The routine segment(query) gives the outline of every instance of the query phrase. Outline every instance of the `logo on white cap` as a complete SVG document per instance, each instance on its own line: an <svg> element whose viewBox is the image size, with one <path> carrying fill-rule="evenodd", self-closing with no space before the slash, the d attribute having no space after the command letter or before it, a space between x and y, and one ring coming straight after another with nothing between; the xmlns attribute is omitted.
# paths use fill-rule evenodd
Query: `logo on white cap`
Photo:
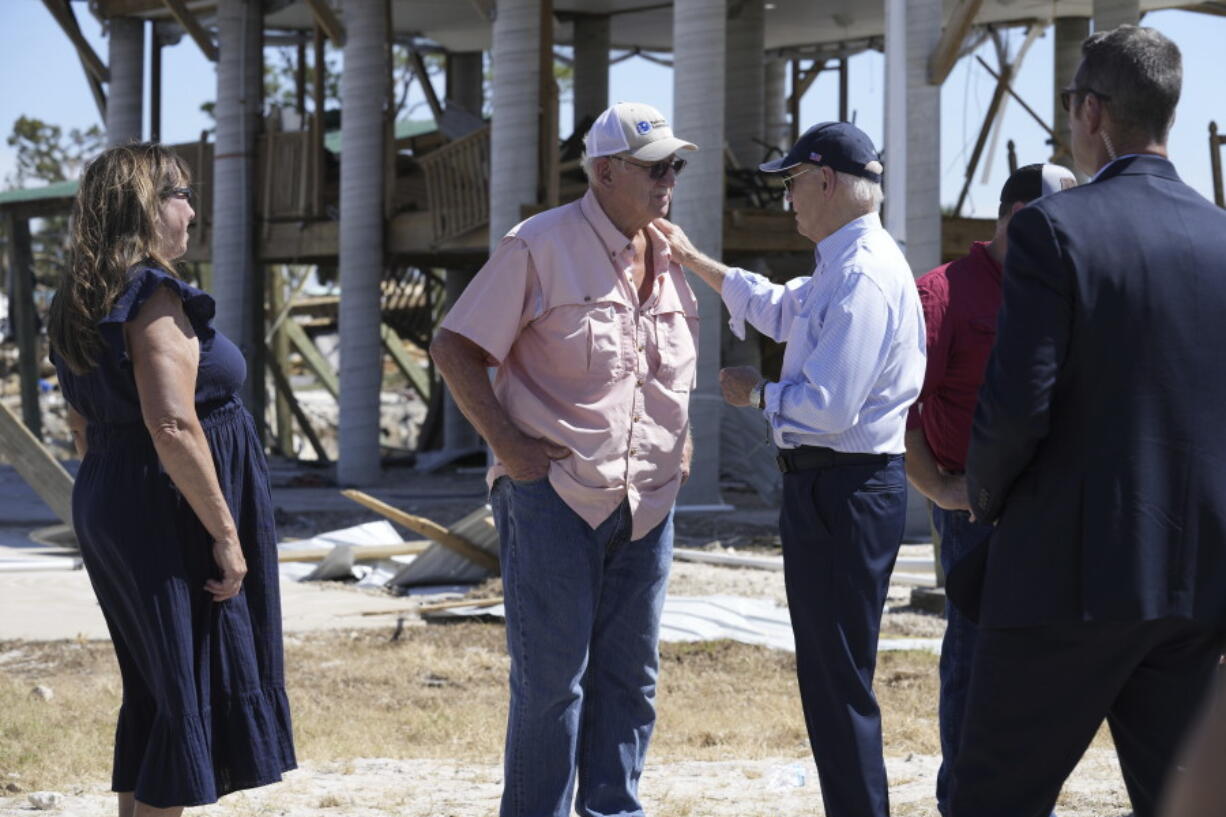
<svg viewBox="0 0 1226 817"><path fill-rule="evenodd" d="M662 160L679 150L695 150L696 146L674 136L666 119L653 107L640 103L619 103L607 109L597 117L585 137L585 151L590 158L627 152L639 160L652 162Z"/></svg>

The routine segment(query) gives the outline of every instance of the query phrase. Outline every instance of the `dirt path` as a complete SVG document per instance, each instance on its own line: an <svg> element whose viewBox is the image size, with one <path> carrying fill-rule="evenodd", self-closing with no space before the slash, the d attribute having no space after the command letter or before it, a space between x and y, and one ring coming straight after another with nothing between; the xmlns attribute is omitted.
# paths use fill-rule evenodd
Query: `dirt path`
<svg viewBox="0 0 1226 817"><path fill-rule="evenodd" d="M217 805L187 810L187 817L305 817L323 814L339 817L487 817L497 812L502 769L495 765L459 764L446 760L404 760L360 758L341 763L305 767L289 774L281 784L231 795ZM649 814L669 817L803 817L823 814L815 769L808 758L773 758L769 759L650 764L640 789ZM1114 817L1129 812L1114 753L1094 748L1087 754L1066 787L1057 808L1061 817ZM939 758L923 755L887 758L893 813L899 817L936 814L932 794ZM71 815L75 817L112 817L115 803L102 781L95 786L62 792L64 798L56 809L39 812L31 807L26 794L0 798L0 815L27 817L36 814Z"/></svg>

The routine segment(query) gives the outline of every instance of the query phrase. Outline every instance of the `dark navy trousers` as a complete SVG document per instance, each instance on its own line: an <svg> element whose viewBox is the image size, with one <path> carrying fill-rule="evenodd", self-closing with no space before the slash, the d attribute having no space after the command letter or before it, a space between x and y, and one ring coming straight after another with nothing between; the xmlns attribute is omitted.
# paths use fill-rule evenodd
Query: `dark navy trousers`
<svg viewBox="0 0 1226 817"><path fill-rule="evenodd" d="M883 758L880 713L872 687L881 618L889 581L905 526L906 498L903 456L894 455L877 462L834 466L784 473L780 523L786 586L796 646L798 681L810 743L817 765L826 815L830 817L888 817L888 787Z"/></svg>
<svg viewBox="0 0 1226 817"><path fill-rule="evenodd" d="M1063 783L1075 767L1104 720L1108 721L1135 817L1156 817L1166 778L1217 671L1223 644L1222 632L1187 619L1165 618L1146 621L1077 621L1011 628L981 628L978 633L960 746L950 785L950 810L953 817L1045 817L1051 813Z"/></svg>

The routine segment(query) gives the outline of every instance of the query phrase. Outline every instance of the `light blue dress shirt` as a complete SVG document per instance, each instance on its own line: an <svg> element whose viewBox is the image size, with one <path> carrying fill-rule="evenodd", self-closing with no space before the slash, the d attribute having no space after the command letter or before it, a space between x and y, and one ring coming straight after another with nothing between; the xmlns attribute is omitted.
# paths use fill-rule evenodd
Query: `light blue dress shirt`
<svg viewBox="0 0 1226 817"><path fill-rule="evenodd" d="M926 364L924 324L921 304L909 264L874 212L851 221L816 245L814 274L779 285L741 268L730 269L722 285L722 297L730 312L732 333L744 340L744 321L786 346L779 383L766 384L765 413L776 445L785 449L807 444L852 453L903 453L907 410L920 394Z"/></svg>

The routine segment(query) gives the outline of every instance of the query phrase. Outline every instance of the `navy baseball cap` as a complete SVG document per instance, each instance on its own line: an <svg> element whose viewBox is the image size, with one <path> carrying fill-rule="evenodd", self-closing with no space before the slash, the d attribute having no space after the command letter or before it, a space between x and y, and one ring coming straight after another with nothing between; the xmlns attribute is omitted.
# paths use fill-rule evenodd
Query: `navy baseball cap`
<svg viewBox="0 0 1226 817"><path fill-rule="evenodd" d="M783 158L761 164L758 168L764 172L778 172L788 170L804 163L830 167L834 170L865 178L877 183L881 182L882 167L879 155L868 136L852 124L845 122L824 122L816 125L807 130Z"/></svg>

